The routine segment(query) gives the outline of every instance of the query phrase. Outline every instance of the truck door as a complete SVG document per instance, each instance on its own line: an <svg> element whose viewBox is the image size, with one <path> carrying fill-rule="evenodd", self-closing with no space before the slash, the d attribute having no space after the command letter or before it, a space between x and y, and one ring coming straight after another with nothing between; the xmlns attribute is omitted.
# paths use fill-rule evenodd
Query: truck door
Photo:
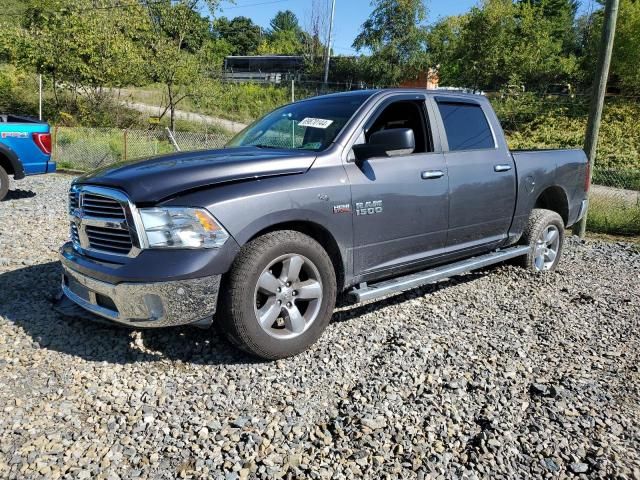
<svg viewBox="0 0 640 480"><path fill-rule="evenodd" d="M449 226L446 245L448 253L463 250L486 249L499 244L506 239L512 221L516 197L516 174L513 159L504 142L502 132L493 130L487 118L488 113L497 125L497 121L488 103L465 98L461 99L454 97L435 97L435 105L440 115L443 147L449 178Z"/></svg>
<svg viewBox="0 0 640 480"><path fill-rule="evenodd" d="M448 217L448 183L446 167L442 153L436 153L430 127L424 95L394 96L382 102L365 122L356 144L367 143L372 134L385 129L408 128L413 130L416 141L415 151L393 156L372 158L359 162L349 161L345 165L352 191L354 246L354 273L366 279L368 275L395 270L424 262L443 251L445 246Z"/></svg>

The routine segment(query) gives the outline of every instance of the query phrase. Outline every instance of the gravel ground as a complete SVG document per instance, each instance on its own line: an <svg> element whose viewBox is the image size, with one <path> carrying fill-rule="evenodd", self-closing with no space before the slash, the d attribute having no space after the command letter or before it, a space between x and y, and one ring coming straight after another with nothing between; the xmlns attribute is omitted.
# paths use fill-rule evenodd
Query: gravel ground
<svg viewBox="0 0 640 480"><path fill-rule="evenodd" d="M272 363L258 362L234 350L213 333L192 328L138 332L63 317L51 310L61 276L55 252L67 235L65 204L69 176L51 175L22 181L0 209L0 478L307 478L371 478L596 477L640 479L640 377L638 359L640 348L640 252L629 244L570 240L558 273L538 277L512 266L502 266L365 305L341 307L326 333L310 351L294 358Z"/></svg>

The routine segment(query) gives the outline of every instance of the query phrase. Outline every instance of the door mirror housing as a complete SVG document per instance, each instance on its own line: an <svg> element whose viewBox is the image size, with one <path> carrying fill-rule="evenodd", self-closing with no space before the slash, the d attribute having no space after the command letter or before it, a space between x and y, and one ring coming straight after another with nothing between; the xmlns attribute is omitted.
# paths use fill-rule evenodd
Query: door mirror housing
<svg viewBox="0 0 640 480"><path fill-rule="evenodd" d="M389 157L412 154L415 149L415 138L413 130L409 128L395 128L376 132L371 135L367 143L352 146L356 161L363 161L370 158L377 157Z"/></svg>

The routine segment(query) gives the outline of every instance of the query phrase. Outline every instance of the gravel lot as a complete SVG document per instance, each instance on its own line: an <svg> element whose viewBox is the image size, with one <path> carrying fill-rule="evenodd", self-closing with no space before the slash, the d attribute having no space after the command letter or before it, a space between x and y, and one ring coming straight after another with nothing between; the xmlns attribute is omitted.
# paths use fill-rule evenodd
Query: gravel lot
<svg viewBox="0 0 640 480"><path fill-rule="evenodd" d="M322 339L310 351L295 358L273 363L258 362L234 350L213 333L192 328L136 332L60 316L51 309L61 275L55 251L67 236L65 201L70 176L51 175L21 181L0 209L0 478L341 478L607 477L640 479L640 252L628 244L570 240L558 273L538 277L512 266L503 266L366 305L342 306Z"/></svg>

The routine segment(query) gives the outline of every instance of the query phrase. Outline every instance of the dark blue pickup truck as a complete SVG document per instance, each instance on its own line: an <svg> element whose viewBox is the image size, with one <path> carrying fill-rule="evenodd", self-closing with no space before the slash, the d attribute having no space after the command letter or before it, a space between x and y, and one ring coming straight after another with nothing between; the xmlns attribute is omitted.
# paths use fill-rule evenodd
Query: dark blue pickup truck
<svg viewBox="0 0 640 480"><path fill-rule="evenodd" d="M50 128L48 124L28 117L9 115L0 115L0 201L7 195L9 188L9 175L13 175L14 179L19 180L28 175L51 173L55 171L56 166L51 160L51 141Z"/></svg>

